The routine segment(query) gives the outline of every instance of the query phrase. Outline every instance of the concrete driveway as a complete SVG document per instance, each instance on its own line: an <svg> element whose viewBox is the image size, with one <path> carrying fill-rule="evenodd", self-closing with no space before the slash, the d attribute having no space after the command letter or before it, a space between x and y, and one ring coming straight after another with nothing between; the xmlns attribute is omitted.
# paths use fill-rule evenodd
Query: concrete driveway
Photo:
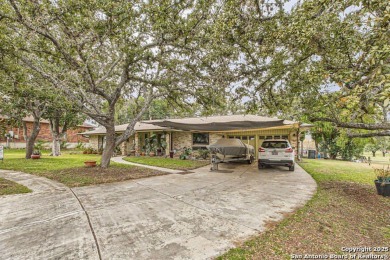
<svg viewBox="0 0 390 260"><path fill-rule="evenodd" d="M26 174L0 171L0 176L16 181L35 190L31 194L0 196L0 259L56 259L60 258L79 259L208 259L219 255L248 238L264 230L268 222L281 220L285 214L303 205L310 199L316 188L314 180L297 165L295 172L290 172L283 168L257 169L256 165L236 164L222 164L219 172L210 172L208 167L200 168L186 175L174 174L131 181L70 189L62 185L46 179Z"/></svg>

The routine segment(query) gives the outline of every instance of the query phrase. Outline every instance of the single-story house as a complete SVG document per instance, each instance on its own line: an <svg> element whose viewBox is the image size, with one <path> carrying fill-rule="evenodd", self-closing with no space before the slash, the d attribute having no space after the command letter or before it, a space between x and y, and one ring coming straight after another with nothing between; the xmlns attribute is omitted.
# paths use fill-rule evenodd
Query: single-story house
<svg viewBox="0 0 390 260"><path fill-rule="evenodd" d="M26 141L23 134L23 127L15 123L6 116L0 115L0 145L6 146L7 144L12 148L26 148ZM86 123L68 129L63 140L67 142L67 146L71 148L76 146L79 142L87 144L90 142L86 136L79 135L79 133L92 130L96 127ZM50 142L52 142L52 136L50 128L50 124L48 120L42 119L40 122L40 131L38 136L36 140L47 142L47 147L51 146ZM27 134L30 135L33 125L34 120L32 116L28 116L22 119L24 121L27 128Z"/></svg>
<svg viewBox="0 0 390 260"><path fill-rule="evenodd" d="M147 138L154 135L160 144L164 143L163 155L168 155L171 150L177 154L185 148L190 148L193 150L206 149L206 146L216 141L221 138L238 138L255 147L256 154L263 140L270 139L288 139L298 154L301 144L299 140L300 133L308 129L310 125L292 121L253 115L230 115L226 116L221 116L199 117L175 119L151 120L139 122L135 125L135 134L120 146L123 155L135 154L139 154L144 151ZM100 127L95 130L81 133L88 136L92 147L96 149L103 149L105 136L106 131L104 127ZM120 134L125 131L127 124L115 126L116 133Z"/></svg>

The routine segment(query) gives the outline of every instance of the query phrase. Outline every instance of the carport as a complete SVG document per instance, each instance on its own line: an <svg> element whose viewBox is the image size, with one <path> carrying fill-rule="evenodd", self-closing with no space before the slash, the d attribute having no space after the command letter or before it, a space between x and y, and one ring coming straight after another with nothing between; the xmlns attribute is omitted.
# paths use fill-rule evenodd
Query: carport
<svg viewBox="0 0 390 260"><path fill-rule="evenodd" d="M263 140L270 139L288 139L294 148L296 156L300 151L300 134L304 131L310 128L310 125L288 120L266 117L255 115L229 115L225 116L197 117L174 119L150 120L139 122L134 126L135 134L125 142L121 144L122 155L137 154L141 154L144 150L145 139L153 135L157 135L161 136L166 144L164 156L168 156L170 151L179 151L189 147L193 150L202 149L206 149L206 146L216 141L221 138L238 138L255 147L256 157L260 146ZM98 150L104 141L105 128L99 128L92 131L85 132L80 134L89 136L92 147ZM119 134L123 133L127 127L127 124L115 126L115 131Z"/></svg>
<svg viewBox="0 0 390 260"><path fill-rule="evenodd" d="M257 157L258 149L264 140L273 139L287 139L294 148L296 156L300 151L300 133L309 129L311 125L298 122L254 115L233 115L231 116L210 117L200 118L190 118L142 121L144 122L142 123L151 124L169 129L173 129L181 131L202 132L212 133L220 136L223 138L237 138L250 145L255 147L256 159Z"/></svg>

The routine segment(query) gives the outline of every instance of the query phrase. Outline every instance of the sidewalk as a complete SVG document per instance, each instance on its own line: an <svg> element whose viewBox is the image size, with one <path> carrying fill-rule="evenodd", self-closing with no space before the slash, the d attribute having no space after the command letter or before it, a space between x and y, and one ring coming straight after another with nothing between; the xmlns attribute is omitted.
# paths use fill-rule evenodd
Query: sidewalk
<svg viewBox="0 0 390 260"><path fill-rule="evenodd" d="M163 172L175 174L181 173L185 170L178 170L170 169L154 166L147 165L130 162L123 160L124 157L114 157L110 159L112 160L111 161L118 163L131 165L141 167L147 168L160 171Z"/></svg>

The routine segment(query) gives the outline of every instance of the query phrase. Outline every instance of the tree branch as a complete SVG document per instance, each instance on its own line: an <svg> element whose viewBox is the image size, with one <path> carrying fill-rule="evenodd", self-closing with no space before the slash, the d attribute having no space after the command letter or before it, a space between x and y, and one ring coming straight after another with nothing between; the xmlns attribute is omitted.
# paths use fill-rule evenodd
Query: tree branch
<svg viewBox="0 0 390 260"><path fill-rule="evenodd" d="M132 121L127 127L125 131L122 135L117 138L116 142L116 146L120 145L123 142L127 139L132 135L134 134L134 127L136 123L140 120L142 116L146 111L149 107L151 103L155 97L153 94L153 88L150 88L148 96L142 108L135 117Z"/></svg>
<svg viewBox="0 0 390 260"><path fill-rule="evenodd" d="M390 123L372 123L374 124L366 123L360 123L348 122L350 123L345 122L341 122L335 119L329 118L324 118L318 117L320 118L310 118L310 121L314 122L318 121L329 122L334 123L336 126L344 128L356 129L375 130L390 130Z"/></svg>
<svg viewBox="0 0 390 260"><path fill-rule="evenodd" d="M103 75L100 79L96 80L96 84L97 86L99 85L107 79L110 75L119 62L122 60L123 56L124 55L120 55L118 59L114 61L108 70L105 75Z"/></svg>
<svg viewBox="0 0 390 260"><path fill-rule="evenodd" d="M365 133L353 133L346 135L350 138L366 138L371 137L386 136L390 136L390 131L385 131L381 132Z"/></svg>

